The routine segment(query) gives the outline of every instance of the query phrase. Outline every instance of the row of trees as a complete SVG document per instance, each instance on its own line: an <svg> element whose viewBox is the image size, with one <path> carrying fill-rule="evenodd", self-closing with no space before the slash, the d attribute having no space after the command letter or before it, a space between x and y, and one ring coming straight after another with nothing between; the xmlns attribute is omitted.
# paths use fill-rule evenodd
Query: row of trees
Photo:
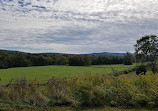
<svg viewBox="0 0 158 111"><path fill-rule="evenodd" d="M18 53L11 53L1 52L0 55L0 68L4 68L19 67L35 66L55 65L64 65L68 64L68 62L67 57L61 55L55 56L40 55L34 54Z"/></svg>
<svg viewBox="0 0 158 111"><path fill-rule="evenodd" d="M19 67L36 66L53 65L63 65L80 66L98 65L111 64L123 64L123 63L127 65L131 65L133 61L134 60L132 55L129 53L127 53L124 57L112 56L97 56L79 55L45 55L37 54L19 53L15 53L5 52L1 51L0 54L0 68L4 68Z"/></svg>

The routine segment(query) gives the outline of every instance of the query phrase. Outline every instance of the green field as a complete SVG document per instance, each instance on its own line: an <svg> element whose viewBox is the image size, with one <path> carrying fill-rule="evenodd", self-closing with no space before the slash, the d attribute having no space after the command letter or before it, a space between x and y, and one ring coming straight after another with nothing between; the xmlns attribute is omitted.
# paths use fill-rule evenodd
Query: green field
<svg viewBox="0 0 158 111"><path fill-rule="evenodd" d="M4 69L0 69L0 73L1 83L5 83L12 79L21 79L25 77L30 80L35 79L35 78L43 81L48 79L49 78L54 77L52 76L58 77L75 76L89 74L108 74L113 72L113 69L119 71L125 70L131 68L135 66L136 65L123 65L119 64L121 65L106 65L88 66L42 66L28 67L14 68Z"/></svg>

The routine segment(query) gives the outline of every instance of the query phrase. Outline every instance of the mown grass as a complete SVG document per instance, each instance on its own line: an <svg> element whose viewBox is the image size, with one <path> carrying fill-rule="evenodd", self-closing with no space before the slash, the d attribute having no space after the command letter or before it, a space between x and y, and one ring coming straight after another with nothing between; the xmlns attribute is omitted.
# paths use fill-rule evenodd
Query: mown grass
<svg viewBox="0 0 158 111"><path fill-rule="evenodd" d="M88 66L42 66L28 67L14 68L4 69L0 69L0 73L1 83L6 83L13 78L14 79L20 79L25 77L26 78L30 80L36 79L44 81L53 76L60 77L65 77L74 76L90 74L108 74L113 72L113 70L120 71L125 70L131 68L135 66L135 64L133 65L124 65L121 64L117 65L106 65Z"/></svg>

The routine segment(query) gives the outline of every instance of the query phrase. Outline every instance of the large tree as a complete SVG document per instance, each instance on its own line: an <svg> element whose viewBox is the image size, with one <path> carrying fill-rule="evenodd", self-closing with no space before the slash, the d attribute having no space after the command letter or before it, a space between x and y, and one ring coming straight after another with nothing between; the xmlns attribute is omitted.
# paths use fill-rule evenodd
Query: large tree
<svg viewBox="0 0 158 111"><path fill-rule="evenodd" d="M126 52L126 54L124 56L124 65L132 65L133 63L133 59L134 61L132 54L130 52Z"/></svg>
<svg viewBox="0 0 158 111"><path fill-rule="evenodd" d="M155 35L147 35L143 37L136 41L138 42L135 44L135 50L137 62L141 62L141 63L145 62L149 62L150 64L149 66L153 73L156 73L158 71L157 68L157 60L158 50L158 46L157 41L158 43L158 37Z"/></svg>

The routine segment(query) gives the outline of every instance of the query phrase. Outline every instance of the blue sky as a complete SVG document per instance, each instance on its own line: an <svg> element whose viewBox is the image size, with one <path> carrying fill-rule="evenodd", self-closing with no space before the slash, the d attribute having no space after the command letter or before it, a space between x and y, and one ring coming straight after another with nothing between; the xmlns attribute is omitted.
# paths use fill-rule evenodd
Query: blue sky
<svg viewBox="0 0 158 111"><path fill-rule="evenodd" d="M48 52L71 53L78 53L107 52L124 52L128 51L133 52L134 48L133 46L136 40L145 35L158 34L158 4L157 0L0 0L0 49L6 49L23 51L28 52Z"/></svg>

